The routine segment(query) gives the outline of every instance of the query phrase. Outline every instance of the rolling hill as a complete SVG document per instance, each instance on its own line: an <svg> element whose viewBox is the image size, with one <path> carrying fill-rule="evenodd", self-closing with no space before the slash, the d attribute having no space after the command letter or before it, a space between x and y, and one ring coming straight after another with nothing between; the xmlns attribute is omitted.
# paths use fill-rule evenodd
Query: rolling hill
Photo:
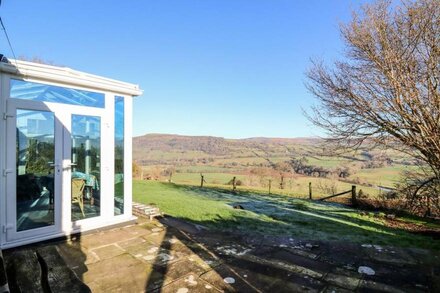
<svg viewBox="0 0 440 293"><path fill-rule="evenodd" d="M313 186L318 186L324 194L347 188L354 184L371 194L377 194L384 187L389 188L394 186L400 179L402 170L412 170L416 169L415 163L411 158L393 150L382 150L365 148L336 155L331 152L332 148L319 138L272 138L260 137L241 139L228 139L220 137L206 136L189 136L166 134L149 134L133 138L133 159L141 168L134 177L161 180L173 180L173 182L196 185L200 183L200 175L204 174L207 184L227 185L234 176L238 178L243 185L252 188L268 188L268 182L272 181L275 187L285 190L282 186L288 184L290 191L306 195L309 182L313 182Z"/></svg>
<svg viewBox="0 0 440 293"><path fill-rule="evenodd" d="M262 156L269 157L287 157L303 155L314 152L312 150L323 141L317 138L264 138L264 137L240 139L226 139L221 137L205 136L187 136L167 134L146 134L148 135L133 137L133 158L142 165L161 164L173 164L187 160L202 159L209 160L215 158L257 158Z"/></svg>

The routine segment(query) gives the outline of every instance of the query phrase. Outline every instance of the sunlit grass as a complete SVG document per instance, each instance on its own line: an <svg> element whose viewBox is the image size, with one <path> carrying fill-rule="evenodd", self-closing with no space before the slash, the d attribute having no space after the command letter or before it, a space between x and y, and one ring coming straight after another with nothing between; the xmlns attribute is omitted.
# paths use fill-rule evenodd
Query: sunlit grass
<svg viewBox="0 0 440 293"><path fill-rule="evenodd" d="M428 237L412 234L399 229L395 229L384 226L382 218L374 217L369 214L361 215L358 211L340 205L309 201L288 196L259 194L254 192L240 191L239 194L234 194L227 190L219 188L201 188L194 186L173 184L151 181L134 181L133 190L133 201L157 204L166 214L202 225L212 229L243 234L276 235L287 235L293 238L298 237L302 239L331 240L346 241L387 245L408 246L440 249L440 244ZM245 210L233 209L233 205L242 205Z"/></svg>

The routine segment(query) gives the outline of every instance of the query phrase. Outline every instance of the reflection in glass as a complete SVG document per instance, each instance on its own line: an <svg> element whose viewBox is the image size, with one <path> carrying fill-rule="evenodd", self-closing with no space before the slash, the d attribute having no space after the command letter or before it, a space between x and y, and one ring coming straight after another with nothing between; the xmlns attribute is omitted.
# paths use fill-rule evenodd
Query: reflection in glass
<svg viewBox="0 0 440 293"><path fill-rule="evenodd" d="M52 225L54 224L54 164L55 160L54 127L54 113L46 111L34 111L17 109L16 116L16 185L17 231L27 230Z"/></svg>
<svg viewBox="0 0 440 293"><path fill-rule="evenodd" d="M26 81L11 79L10 82L10 97L18 99L30 100L48 102L59 103L76 105L93 107L104 108L105 104L105 98L104 94L82 90L75 89L44 84Z"/></svg>
<svg viewBox="0 0 440 293"><path fill-rule="evenodd" d="M114 182L115 186L114 203L114 214L117 215L123 214L124 210L124 101L123 97L116 96L115 99L115 177Z"/></svg>
<svg viewBox="0 0 440 293"><path fill-rule="evenodd" d="M71 208L72 221L99 216L100 214L100 155L101 125L99 117L76 115L72 115L72 122L71 141L72 145L71 154L72 169L71 178L72 187L71 192L72 201Z"/></svg>

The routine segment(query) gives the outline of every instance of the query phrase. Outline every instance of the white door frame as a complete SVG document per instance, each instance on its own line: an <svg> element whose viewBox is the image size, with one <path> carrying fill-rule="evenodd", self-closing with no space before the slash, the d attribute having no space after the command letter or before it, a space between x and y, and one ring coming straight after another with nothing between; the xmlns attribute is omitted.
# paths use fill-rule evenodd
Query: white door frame
<svg viewBox="0 0 440 293"><path fill-rule="evenodd" d="M41 237L55 233L61 230L61 189L63 173L61 167L62 145L63 147L62 127L61 122L58 120L55 112L42 102L37 102L33 101L9 99L7 102L6 145L6 168L5 172L6 178L6 223L5 227L6 233L6 241L11 242L18 241L22 239ZM17 119L16 115L17 109L52 112L54 115L54 144L55 142L54 162L54 225L22 231L17 231L17 197L16 190L17 184L16 180L17 176L16 163L16 127Z"/></svg>
<svg viewBox="0 0 440 293"><path fill-rule="evenodd" d="M63 231L67 234L71 233L72 231L81 230L81 228L95 222L100 222L105 214L105 208L104 207L105 201L101 199L103 198L102 191L103 186L102 181L105 176L103 173L103 161L105 160L105 156L103 156L104 146L106 145L103 141L103 137L105 137L104 122L105 122L106 112L104 108L96 108L80 106L64 105L60 119L63 125L63 132L62 134L64 143L63 146L63 160L62 164L63 168L63 175L62 194L64 195L62 198L62 212L63 210L62 223ZM101 138L101 154L100 158L101 160L100 167L101 181L99 182L101 191L100 211L100 215L95 217L79 220L72 222L71 219L71 175L71 147L72 115L77 115L99 117L101 126L100 132ZM58 103L56 107L60 106Z"/></svg>
<svg viewBox="0 0 440 293"><path fill-rule="evenodd" d="M7 172L6 185L6 204L7 208L6 223L6 243L25 241L36 238L46 238L51 235L64 235L69 234L73 231L102 222L110 215L105 214L109 209L108 205L114 203L103 199L102 193L106 191L103 182L107 176L103 172L104 165L103 162L107 156L108 151L112 151L113 148L104 148L107 144L104 142L110 134L108 130L108 114L104 108L96 108L81 106L35 101L12 99L8 99L7 104L7 128L6 135L7 139L6 150L6 168ZM16 207L16 109L43 111L48 111L54 113L55 123L55 147L54 204L54 225L22 231L17 231ZM99 216L73 222L71 220L71 126L72 115L79 115L99 117L101 122L101 175L102 179L100 183L101 189L101 207Z"/></svg>

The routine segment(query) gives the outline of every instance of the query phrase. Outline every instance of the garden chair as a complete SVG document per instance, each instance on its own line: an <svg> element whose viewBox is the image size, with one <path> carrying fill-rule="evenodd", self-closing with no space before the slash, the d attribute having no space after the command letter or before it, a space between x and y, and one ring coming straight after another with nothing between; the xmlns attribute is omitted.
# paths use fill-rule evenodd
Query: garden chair
<svg viewBox="0 0 440 293"><path fill-rule="evenodd" d="M84 202L83 204L84 196L85 180L80 178L72 178L71 182L72 188L71 187L72 199L72 203L78 203L83 216L84 217L85 217L84 210Z"/></svg>

